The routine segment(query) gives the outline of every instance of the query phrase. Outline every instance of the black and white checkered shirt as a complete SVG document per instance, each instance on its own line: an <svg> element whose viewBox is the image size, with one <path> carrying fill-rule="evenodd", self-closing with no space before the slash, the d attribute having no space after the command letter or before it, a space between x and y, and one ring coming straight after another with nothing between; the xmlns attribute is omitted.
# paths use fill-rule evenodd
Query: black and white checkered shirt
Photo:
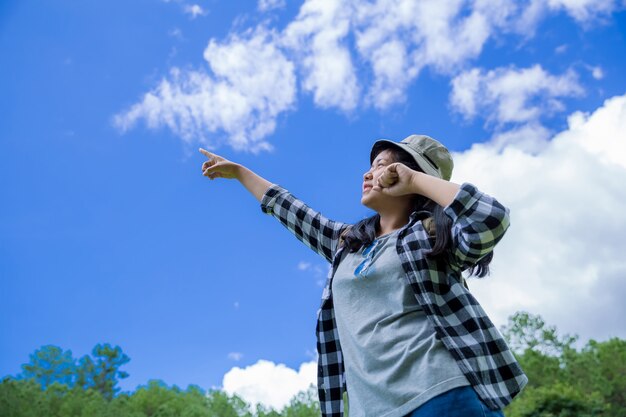
<svg viewBox="0 0 626 417"><path fill-rule="evenodd" d="M526 384L528 380L500 333L477 301L462 283L461 273L491 251L504 234L509 225L509 210L493 198L481 192L472 184L464 183L449 206L443 212L452 219L452 248L446 258L432 259L425 256L432 249L428 234L421 221L430 214L426 212L413 212L408 223L399 231L397 249L408 283L412 288L418 301L434 328L437 336L448 350L479 396L490 409L503 409ZM331 290L331 281L345 247L339 244L341 234L350 224L330 220L307 205L281 186L273 183L263 195L261 202L262 211L275 217L304 244L332 264L323 293L321 306L317 313L318 393L323 417L341 417L343 413L343 393L346 388L342 352L336 327Z"/></svg>

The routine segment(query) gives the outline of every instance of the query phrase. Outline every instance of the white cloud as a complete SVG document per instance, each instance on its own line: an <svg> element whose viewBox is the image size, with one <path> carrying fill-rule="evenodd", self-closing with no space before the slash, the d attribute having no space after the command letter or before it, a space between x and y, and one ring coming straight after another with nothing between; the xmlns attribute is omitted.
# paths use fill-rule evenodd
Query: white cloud
<svg viewBox="0 0 626 417"><path fill-rule="evenodd" d="M223 390L229 395L236 394L254 407L258 403L279 410L288 404L290 399L301 391L307 391L312 383L315 387L317 383L317 362L306 362L301 364L299 370L289 368L283 364L276 364L270 361L260 360L256 364L243 368L235 367L226 373L223 379Z"/></svg>
<svg viewBox="0 0 626 417"><path fill-rule="evenodd" d="M361 58L372 67L373 81L368 90L366 102L378 108L383 109L403 101L408 87L424 67L430 67L436 71L447 75L455 73L468 62L478 57L489 39L497 38L503 34L514 33L531 39L539 23L551 13L564 10L581 23L590 23L619 9L615 1L607 0L598 1L576 0L534 0L515 2L504 0L460 0L448 1L378 0L378 1L355 1L353 23L357 50Z"/></svg>
<svg viewBox="0 0 626 417"><path fill-rule="evenodd" d="M307 349L305 352L305 355L311 358L313 362L317 363L318 359L318 355L317 350L311 350Z"/></svg>
<svg viewBox="0 0 626 417"><path fill-rule="evenodd" d="M555 48L555 53L560 54L561 54L565 53L568 49L568 45L567 44L563 44Z"/></svg>
<svg viewBox="0 0 626 417"><path fill-rule="evenodd" d="M180 28L174 28L169 31L168 30L168 35L174 38L179 40L183 40L184 39L182 31Z"/></svg>
<svg viewBox="0 0 626 417"><path fill-rule="evenodd" d="M351 10L345 1L308 0L302 6L296 19L288 25L283 34L282 43L285 47L291 49L298 59L303 71L303 78L302 85L304 90L313 94L314 102L319 106L323 108L335 107L347 112L354 109L358 105L359 88L350 52L344 39L349 34Z"/></svg>
<svg viewBox="0 0 626 417"><path fill-rule="evenodd" d="M602 68L597 66L592 68L592 74L593 78L597 80L602 80L600 79L604 78L604 73L602 69Z"/></svg>
<svg viewBox="0 0 626 417"><path fill-rule="evenodd" d="M311 263L309 262L308 262L303 261L299 262L297 267L298 267L299 270L304 271L309 270L311 266Z"/></svg>
<svg viewBox="0 0 626 417"><path fill-rule="evenodd" d="M511 145L518 149L530 154L535 154L545 149L548 145L551 138L552 132L540 123L535 122L532 122L498 133L492 137L490 145L495 150L500 151Z"/></svg>
<svg viewBox="0 0 626 417"><path fill-rule="evenodd" d="M612 336L626 337L626 329L617 318L626 316L626 280L625 240L626 229L626 95L609 99L592 114L575 113L569 117L569 129L556 135L538 152L530 152L512 142L506 145L476 144L468 151L454 155L455 163L454 182L469 181L496 198L511 209L511 227L495 251L491 277L481 280L471 279L469 283L471 289L498 325L504 324L509 315L521 309L542 315L548 323L555 324L563 332L580 334L583 340L594 338L602 340Z"/></svg>
<svg viewBox="0 0 626 417"><path fill-rule="evenodd" d="M218 144L217 134L223 133L231 147L237 150L256 152L273 149L271 145L263 139L274 131L278 115L290 109L294 104L296 92L294 66L276 46L273 33L263 29L241 35L233 35L224 44L211 39L205 51L204 56L212 72L172 69L169 79L163 79L157 88L146 94L140 102L132 106L129 110L114 117L114 124L124 132L141 119L145 120L149 128L167 127L187 142L198 141L211 150Z"/></svg>
<svg viewBox="0 0 626 417"><path fill-rule="evenodd" d="M453 108L469 119L481 114L489 121L497 124L510 123L520 123L537 121L544 116L548 116L560 111L564 110L564 106L559 99L563 97L580 96L585 92L578 82L577 75L571 70L560 76L548 74L539 64L528 68L521 69L511 68L499 68L487 71L476 68L463 72L451 81L452 87L450 102Z"/></svg>
<svg viewBox="0 0 626 417"><path fill-rule="evenodd" d="M271 10L283 8L286 6L286 0L259 0L258 3L258 7L259 11L264 12Z"/></svg>
<svg viewBox="0 0 626 417"><path fill-rule="evenodd" d="M316 104L322 107L337 107L343 110L351 110L358 104L361 90L348 45L350 34L354 33L359 58L370 65L373 79L366 95L366 104L384 109L405 99L405 92L410 82L416 78L423 67L432 65L437 71L449 72L464 62L479 55L484 44L491 34L493 25L507 26L505 21L510 11L502 15L502 10L512 9L504 2L495 7L476 0L473 11L466 2L459 1L449 2L429 1L417 2L410 0L346 1L308 0L302 5L298 17L284 30L283 44L297 52L304 75L303 85L305 90L313 93Z"/></svg>
<svg viewBox="0 0 626 417"><path fill-rule="evenodd" d="M553 10L563 10L577 21L585 23L609 15L619 9L624 7L624 4L620 5L618 0L547 0L548 6Z"/></svg>
<svg viewBox="0 0 626 417"><path fill-rule="evenodd" d="M203 9L200 5L194 4L192 5L185 5L183 9L185 13L189 14L190 15L192 19L194 19L199 16L203 16L207 14L207 11Z"/></svg>
<svg viewBox="0 0 626 417"><path fill-rule="evenodd" d="M405 92L410 82L418 76L422 68L430 66L441 72L449 72L466 60L478 56L491 31L492 16L488 15L480 8L467 11L462 1L427 1L417 2L410 0L381 0L374 2L361 2L356 6L355 31L357 51L372 67L374 79L368 94L368 102L381 109L386 108L405 99ZM484 10L495 10L494 7Z"/></svg>
<svg viewBox="0 0 626 417"><path fill-rule="evenodd" d="M228 358L232 360L237 361L241 360L243 356L243 354L239 352L231 352L229 353L228 354Z"/></svg>
<svg viewBox="0 0 626 417"><path fill-rule="evenodd" d="M605 18L626 5L615 0L466 0L441 1L437 0L305 0L295 18L280 32L267 29L268 21L243 33L232 33L225 42L211 40L205 56L213 72L172 69L171 74L127 112L116 117L116 125L129 129L138 119L145 119L150 127L167 126L186 141L200 141L210 148L220 142L214 134L221 133L235 149L258 151L272 149L265 138L274 132L278 115L295 106L296 81L301 89L311 95L317 107L338 109L350 115L361 105L382 110L406 101L406 91L425 67L446 76L454 76L480 56L487 42L505 40L511 34L532 38L540 22L550 15L565 13L584 26ZM561 98L582 93L573 71L557 77L547 74L539 65L525 70L466 71L454 80L467 91L457 90L455 100L458 109L471 118L475 112L488 110L475 97L482 94L496 111L493 121L523 123L536 120L539 113L564 111ZM285 0L258 0L260 12L286 6ZM192 17L205 12L199 5L178 1ZM485 82L494 80L501 85L485 87ZM602 77L602 71L598 69L591 74L598 79ZM566 46L557 47L557 53L564 53ZM227 57L224 64L213 56ZM545 100L545 104L537 105L533 100Z"/></svg>
<svg viewBox="0 0 626 417"><path fill-rule="evenodd" d="M357 50L361 58L371 66L373 80L368 90L366 102L378 108L383 109L403 101L408 87L425 66L444 74L454 74L468 62L478 57L489 39L508 33L516 33L528 38L532 37L537 26L549 13L566 6L550 5L544 0L533 0L515 3L504 0L443 1L380 0L372 2L358 1L354 4L353 23ZM589 13L584 17L580 14L573 14L585 21L590 20L599 13ZM575 2L561 2L567 4L566 10L573 10ZM615 8L597 7L593 10L605 10L608 14ZM585 8L590 10L596 7L589 4Z"/></svg>
<svg viewBox="0 0 626 417"><path fill-rule="evenodd" d="M517 11L513 16L510 27L515 33L523 34L534 35L539 23L549 15L564 12L586 28L597 22L602 22L612 13L624 8L625 4L619 4L619 0L526 0L516 4Z"/></svg>
<svg viewBox="0 0 626 417"><path fill-rule="evenodd" d="M326 264L326 268L319 265L314 265L309 262L302 261L297 264L298 270L303 271L308 271L312 272L318 286L323 287L325 286L327 276L330 270L331 266L330 264Z"/></svg>

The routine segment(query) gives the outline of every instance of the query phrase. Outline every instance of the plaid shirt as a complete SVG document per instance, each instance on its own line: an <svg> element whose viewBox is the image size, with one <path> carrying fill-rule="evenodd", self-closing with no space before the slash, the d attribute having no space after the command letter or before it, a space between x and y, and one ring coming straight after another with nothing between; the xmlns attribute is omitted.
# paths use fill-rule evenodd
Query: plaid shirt
<svg viewBox="0 0 626 417"><path fill-rule="evenodd" d="M450 206L444 207L444 213L452 219L452 247L446 258L432 259L425 255L432 247L422 221L431 214L426 211L416 211L411 213L409 222L399 231L397 251L408 282L435 331L437 338L441 340L481 399L491 409L503 409L526 384L528 380L500 333L476 300L463 284L461 273L491 251L509 226L509 210L471 184L463 183ZM304 244L326 259L331 265L322 297L321 306L317 313L318 393L323 417L343 417L343 392L347 389L341 348L336 327L331 290L331 281L345 247L339 244L341 234L350 224L331 220L311 208L281 186L273 183L265 192L261 201L262 211L275 217Z"/></svg>

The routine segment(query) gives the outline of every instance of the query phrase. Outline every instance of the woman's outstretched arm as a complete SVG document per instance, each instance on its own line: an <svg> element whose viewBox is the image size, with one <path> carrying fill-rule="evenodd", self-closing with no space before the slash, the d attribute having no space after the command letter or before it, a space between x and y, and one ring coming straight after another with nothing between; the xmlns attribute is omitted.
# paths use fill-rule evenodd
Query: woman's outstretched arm
<svg viewBox="0 0 626 417"><path fill-rule="evenodd" d="M238 179L241 183L249 192L253 194L256 199L261 202L263 196L266 190L273 184L260 176L251 170L244 166L240 165L238 169Z"/></svg>
<svg viewBox="0 0 626 417"><path fill-rule="evenodd" d="M202 167L203 175L211 179L218 178L224 178L237 179L260 203L265 192L272 184L272 183L257 174L251 170L240 164L227 160L220 156L200 148L199 151L209 159L203 163Z"/></svg>
<svg viewBox="0 0 626 417"><path fill-rule="evenodd" d="M269 214L276 218L293 234L303 243L330 262L337 248L341 232L349 225L329 219L300 200L287 190L277 184L273 184L247 168L203 149L199 151L210 159L202 164L203 175L211 179L218 178L231 178L238 179L261 204L261 208L264 213Z"/></svg>

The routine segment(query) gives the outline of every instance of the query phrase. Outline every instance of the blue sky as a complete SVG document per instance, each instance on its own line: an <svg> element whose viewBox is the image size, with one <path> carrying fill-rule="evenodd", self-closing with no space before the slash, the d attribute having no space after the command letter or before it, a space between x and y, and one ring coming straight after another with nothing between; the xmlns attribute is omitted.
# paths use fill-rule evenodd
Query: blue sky
<svg viewBox="0 0 626 417"><path fill-rule="evenodd" d="M612 0L584 1L563 0L423 2L394 0L329 2L140 0L131 2L5 1L0 4L1 99L0 121L0 376L17 374L30 353L44 344L56 344L80 357L101 341L119 345L131 358L122 388L129 391L153 378L184 387L190 384L249 392L247 398L278 405L294 392L287 386L276 399L263 390L269 374L300 387L314 381L315 318L328 265L260 210L258 202L236 181L201 177L199 146L249 167L330 217L351 223L374 213L360 204L362 175L369 165L369 147L379 138L398 140L416 132L431 135L446 144L455 154L454 182L471 181L512 208L512 226L495 257L492 276L469 285L498 325L516 310L526 309L584 340L626 336L623 326L605 317L624 317L623 250L626 166L626 3Z"/></svg>

